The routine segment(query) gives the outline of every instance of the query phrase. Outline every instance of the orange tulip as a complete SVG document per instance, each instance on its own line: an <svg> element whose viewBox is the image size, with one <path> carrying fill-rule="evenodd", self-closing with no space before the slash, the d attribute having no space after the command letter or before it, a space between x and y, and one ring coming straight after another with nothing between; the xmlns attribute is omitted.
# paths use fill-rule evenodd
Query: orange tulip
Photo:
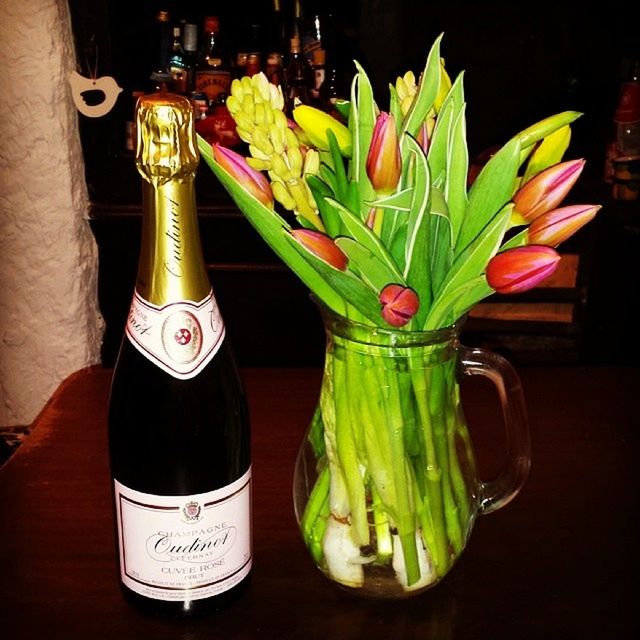
<svg viewBox="0 0 640 640"><path fill-rule="evenodd" d="M348 258L329 236L321 232L308 229L297 229L291 231L291 235L302 245L319 258L331 266L341 271L345 271L348 263Z"/></svg>
<svg viewBox="0 0 640 640"><path fill-rule="evenodd" d="M541 172L523 185L516 193L513 199L514 205L513 215L528 222L534 220L543 214L557 207L574 185L581 173L585 164L584 158L555 164Z"/></svg>
<svg viewBox="0 0 640 640"><path fill-rule="evenodd" d="M553 210L541 215L532 222L528 230L528 239L531 244L547 245L552 247L556 247L566 240L592 219L602 207L598 205L572 205Z"/></svg>
<svg viewBox="0 0 640 640"><path fill-rule="evenodd" d="M487 282L497 293L506 294L523 292L533 288L553 273L557 267L561 256L551 247L538 245L528 245L528 246L512 248L496 255L489 261L486 270Z"/></svg>
<svg viewBox="0 0 640 640"><path fill-rule="evenodd" d="M381 193L389 193L395 190L401 175L402 163L395 121L393 116L382 111L378 116L375 125L366 163L367 174L376 192Z"/></svg>

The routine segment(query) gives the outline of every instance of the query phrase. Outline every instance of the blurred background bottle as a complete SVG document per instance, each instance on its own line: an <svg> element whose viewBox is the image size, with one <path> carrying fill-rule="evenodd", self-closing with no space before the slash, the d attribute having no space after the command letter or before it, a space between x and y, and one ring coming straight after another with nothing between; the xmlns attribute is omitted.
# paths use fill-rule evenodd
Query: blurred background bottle
<svg viewBox="0 0 640 640"><path fill-rule="evenodd" d="M612 193L614 198L622 200L637 200L640 183L640 59L625 60L618 101L613 117L612 135L606 152L605 169L605 181L612 184Z"/></svg>
<svg viewBox="0 0 640 640"><path fill-rule="evenodd" d="M169 69L169 61L171 46L171 22L170 13L164 9L157 12L155 22L155 32L154 45L156 49L154 53L154 65L150 77L151 84L150 91L165 91L169 90L172 78Z"/></svg>
<svg viewBox="0 0 640 640"><path fill-rule="evenodd" d="M187 83L187 61L182 42L182 30L180 26L174 26L172 30L173 35L168 65L168 69L171 75L171 91L178 94L186 95L188 90Z"/></svg>
<svg viewBox="0 0 640 640"><path fill-rule="evenodd" d="M195 90L206 95L210 102L215 102L221 94L228 95L231 81L231 70L230 57L223 40L219 16L207 16L204 20L204 37L195 72Z"/></svg>
<svg viewBox="0 0 640 640"><path fill-rule="evenodd" d="M187 93L189 94L194 91L195 85L195 72L197 61L198 33L198 24L193 22L186 22L184 26L182 42L186 64L187 78Z"/></svg>
<svg viewBox="0 0 640 640"><path fill-rule="evenodd" d="M313 98L312 90L314 86L314 77L313 70L302 50L299 36L296 33L290 40L289 55L288 62L285 71L285 81L286 85L285 100L285 110L289 116L293 109L298 103L303 104L313 104Z"/></svg>

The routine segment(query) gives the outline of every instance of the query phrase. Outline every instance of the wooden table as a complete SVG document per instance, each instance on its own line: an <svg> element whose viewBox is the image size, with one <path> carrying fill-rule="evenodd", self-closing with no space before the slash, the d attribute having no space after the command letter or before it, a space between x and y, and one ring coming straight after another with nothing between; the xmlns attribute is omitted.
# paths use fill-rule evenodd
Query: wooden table
<svg viewBox="0 0 640 640"><path fill-rule="evenodd" d="M512 640L623 639L634 637L639 628L635 594L638 586L638 461L640 376L637 368L544 367L520 368L532 432L533 466L522 494L500 511L479 519L466 550L448 577L432 590L410 600L382 602L355 599L328 582L310 562L297 531L291 500L291 482L295 455L316 400L320 377L319 370L255 369L244 371L253 424L254 526L255 566L251 588L241 600L221 613L192 622L146 618L125 603L118 588L107 454L106 416L110 369L92 368L73 374L60 388L35 422L33 432L0 472L0 637L12 640L25 638L104 639L328 639ZM465 383L464 396L483 474L499 467L501 444L500 427L487 425L495 418L496 399L482 380Z"/></svg>

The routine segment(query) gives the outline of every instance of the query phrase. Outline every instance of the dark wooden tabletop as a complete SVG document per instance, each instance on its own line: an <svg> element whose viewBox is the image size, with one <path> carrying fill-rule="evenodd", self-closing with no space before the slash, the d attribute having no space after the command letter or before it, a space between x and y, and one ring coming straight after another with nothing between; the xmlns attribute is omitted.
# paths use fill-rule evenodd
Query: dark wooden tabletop
<svg viewBox="0 0 640 640"><path fill-rule="evenodd" d="M252 583L244 597L225 611L192 622L147 618L133 609L121 597L117 579L107 451L106 412L111 371L97 367L75 373L62 385L37 420L31 434L0 471L0 636L9 640L26 638L105 639L321 639L512 640L625 639L638 633L637 595L638 579L639 368L537 366L519 369L527 402L533 449L532 471L522 492L504 509L478 519L469 544L451 573L436 587L409 600L385 602L356 599L330 584L310 562L298 533L292 507L291 486L295 456L318 395L320 371L308 369L253 369L244 371L253 424L254 532L255 559ZM500 465L502 440L495 395L482 380L464 381L464 400L483 475L494 474Z"/></svg>

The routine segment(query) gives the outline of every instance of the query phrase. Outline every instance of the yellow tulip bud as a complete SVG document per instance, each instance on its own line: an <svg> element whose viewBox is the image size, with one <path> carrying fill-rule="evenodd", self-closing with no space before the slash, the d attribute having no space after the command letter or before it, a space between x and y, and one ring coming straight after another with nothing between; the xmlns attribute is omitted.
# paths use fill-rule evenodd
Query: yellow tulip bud
<svg viewBox="0 0 640 640"><path fill-rule="evenodd" d="M327 130L331 130L335 136L341 152L345 157L350 157L352 150L352 138L350 130L336 119L327 113L308 105L300 105L293 110L293 117L296 122L309 137L313 145L318 148L324 150L329 150Z"/></svg>

